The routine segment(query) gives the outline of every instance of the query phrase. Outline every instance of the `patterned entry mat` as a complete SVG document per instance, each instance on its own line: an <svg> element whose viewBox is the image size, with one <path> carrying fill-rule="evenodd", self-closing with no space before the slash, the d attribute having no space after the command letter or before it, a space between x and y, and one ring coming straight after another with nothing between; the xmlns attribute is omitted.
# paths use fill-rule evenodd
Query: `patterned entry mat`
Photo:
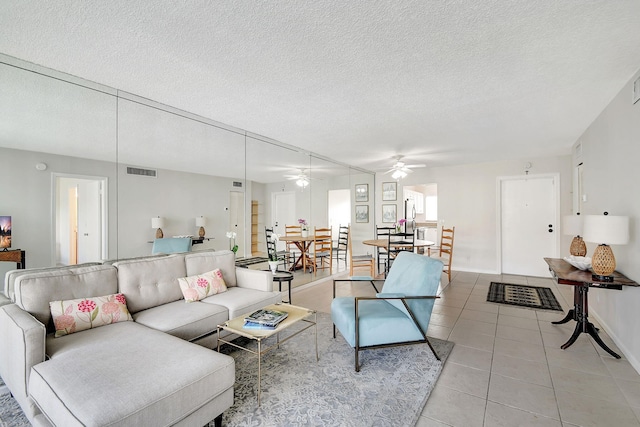
<svg viewBox="0 0 640 427"><path fill-rule="evenodd" d="M537 287L531 286L491 282L487 298L487 302L492 302L515 305L539 309L545 309L562 311L562 308L555 297L552 290L547 287Z"/></svg>

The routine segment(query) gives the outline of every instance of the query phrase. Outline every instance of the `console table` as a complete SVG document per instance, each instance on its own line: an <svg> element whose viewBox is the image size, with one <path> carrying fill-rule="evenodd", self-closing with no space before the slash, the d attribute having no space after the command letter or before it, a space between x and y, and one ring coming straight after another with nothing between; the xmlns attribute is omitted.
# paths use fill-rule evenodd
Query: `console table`
<svg viewBox="0 0 640 427"><path fill-rule="evenodd" d="M25 256L25 250L14 250L0 251L0 261L15 262L18 269L26 269Z"/></svg>
<svg viewBox="0 0 640 427"><path fill-rule="evenodd" d="M612 282L601 282L593 280L591 272L578 269L574 267L563 259L551 258L544 258L548 265L552 276L556 279L558 284L562 284L574 286L574 308L569 310L566 316L562 320L551 322L554 324L563 324L573 320L577 322L575 330L569 340L560 347L565 350L575 342L581 333L587 333L606 351L614 357L620 359L621 357L607 346L599 337L597 328L588 320L588 294L589 288L596 288L617 290L621 290L623 286L640 286L640 285L616 271L613 273L614 279Z"/></svg>

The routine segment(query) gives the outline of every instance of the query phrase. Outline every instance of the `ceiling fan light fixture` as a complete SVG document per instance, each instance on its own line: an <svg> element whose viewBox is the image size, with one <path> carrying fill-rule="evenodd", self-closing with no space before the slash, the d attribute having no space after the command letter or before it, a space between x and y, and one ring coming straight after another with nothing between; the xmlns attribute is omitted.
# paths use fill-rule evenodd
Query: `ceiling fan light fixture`
<svg viewBox="0 0 640 427"><path fill-rule="evenodd" d="M309 183L307 179L303 177L300 177L296 182L296 184L300 187L305 188Z"/></svg>
<svg viewBox="0 0 640 427"><path fill-rule="evenodd" d="M394 179L398 180L406 177L407 175L407 173L401 170L396 170L392 173L391 177Z"/></svg>

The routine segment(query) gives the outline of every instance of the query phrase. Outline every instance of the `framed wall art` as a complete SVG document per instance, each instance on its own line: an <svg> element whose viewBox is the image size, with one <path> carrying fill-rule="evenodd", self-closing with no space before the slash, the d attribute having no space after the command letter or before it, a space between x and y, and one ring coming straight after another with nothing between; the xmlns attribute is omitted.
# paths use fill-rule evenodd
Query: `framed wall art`
<svg viewBox="0 0 640 427"><path fill-rule="evenodd" d="M368 184L356 184L355 187L355 201L358 202L368 202Z"/></svg>
<svg viewBox="0 0 640 427"><path fill-rule="evenodd" d="M397 206L394 204L385 204L387 205L382 205L382 222L385 223L394 223L396 222L397 214Z"/></svg>
<svg viewBox="0 0 640 427"><path fill-rule="evenodd" d="M355 208L355 217L356 223L368 223L369 221L369 206L367 205L356 205Z"/></svg>
<svg viewBox="0 0 640 427"><path fill-rule="evenodd" d="M397 183L395 182L383 182L382 185L382 200L385 201L396 201L397 199Z"/></svg>

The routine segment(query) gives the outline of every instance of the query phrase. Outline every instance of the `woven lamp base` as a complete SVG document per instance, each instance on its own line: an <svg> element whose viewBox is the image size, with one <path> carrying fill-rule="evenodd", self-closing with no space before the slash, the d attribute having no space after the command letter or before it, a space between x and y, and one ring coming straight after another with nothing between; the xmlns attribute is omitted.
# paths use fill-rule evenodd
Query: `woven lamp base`
<svg viewBox="0 0 640 427"><path fill-rule="evenodd" d="M198 233L200 238L204 238L205 234L205 230L203 226L200 226L199 231Z"/></svg>
<svg viewBox="0 0 640 427"><path fill-rule="evenodd" d="M592 271L598 276L600 280L604 281L611 280L603 278L610 277L615 270L616 266L616 263L614 255L610 246L602 244L595 249L592 258Z"/></svg>
<svg viewBox="0 0 640 427"><path fill-rule="evenodd" d="M575 236L572 241L570 247L570 254L574 256L582 256L580 257L586 256L587 252L587 248L585 243L581 236Z"/></svg>
<svg viewBox="0 0 640 427"><path fill-rule="evenodd" d="M161 228L158 228L156 231L156 238L158 239L163 238L163 232Z"/></svg>

